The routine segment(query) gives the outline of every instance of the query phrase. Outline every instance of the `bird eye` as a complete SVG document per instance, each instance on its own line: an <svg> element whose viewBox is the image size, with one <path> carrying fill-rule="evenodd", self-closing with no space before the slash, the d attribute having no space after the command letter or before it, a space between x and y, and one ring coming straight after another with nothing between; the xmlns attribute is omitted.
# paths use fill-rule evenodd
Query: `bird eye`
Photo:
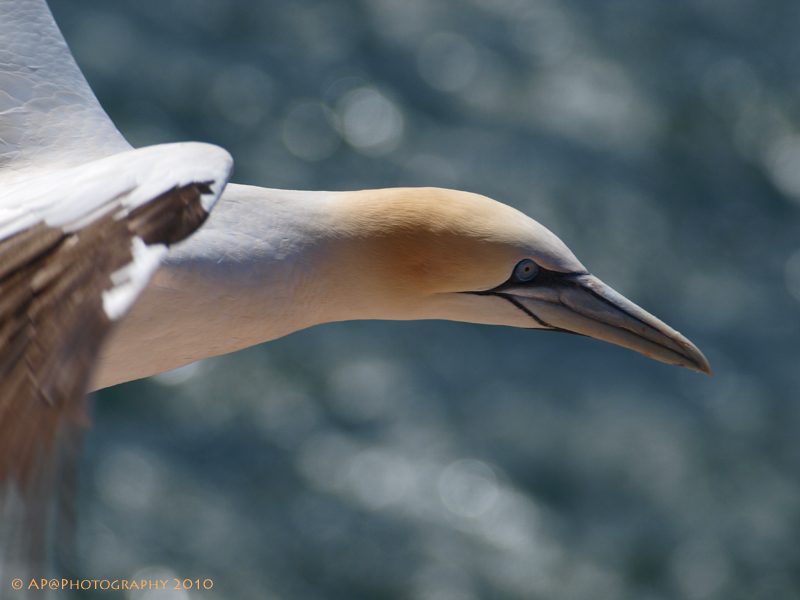
<svg viewBox="0 0 800 600"><path fill-rule="evenodd" d="M535 262L529 259L525 259L516 265L513 273L513 277L516 281L523 282L531 281L538 274L539 268Z"/></svg>

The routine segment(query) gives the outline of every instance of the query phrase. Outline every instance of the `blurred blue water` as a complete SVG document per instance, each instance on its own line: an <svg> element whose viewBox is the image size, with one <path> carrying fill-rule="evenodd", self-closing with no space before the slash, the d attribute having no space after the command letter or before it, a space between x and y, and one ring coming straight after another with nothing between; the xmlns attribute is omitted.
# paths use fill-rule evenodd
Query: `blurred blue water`
<svg viewBox="0 0 800 600"><path fill-rule="evenodd" d="M50 4L83 70L109 114L134 145L191 139L223 144L236 158L235 181L280 188L337 190L404 185L439 185L478 192L518 207L559 234L594 274L689 336L705 351L716 373L711 380L593 340L456 323L343 323L323 326L167 376L98 393L96 427L87 440L79 524L80 568L87 577L113 579L151 573L214 580L214 589L174 598L623 599L800 598L800 371L797 367L800 308L800 113L796 99L800 90L800 4L789 2L728 1L350 0L263 2L240 0L53 0Z"/></svg>

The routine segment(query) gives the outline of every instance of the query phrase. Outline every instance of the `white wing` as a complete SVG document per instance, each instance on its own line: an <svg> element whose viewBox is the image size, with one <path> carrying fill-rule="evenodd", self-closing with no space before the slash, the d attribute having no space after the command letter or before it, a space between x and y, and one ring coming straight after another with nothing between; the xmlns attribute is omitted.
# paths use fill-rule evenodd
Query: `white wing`
<svg viewBox="0 0 800 600"><path fill-rule="evenodd" d="M52 494L62 476L65 451L74 444L75 432L88 421L82 398L101 343L114 322L128 309L159 264L167 245L186 237L203 222L225 186L233 166L228 152L208 144L182 143L133 150L109 120L76 65L43 0L0 0L0 597L5 597L11 578L42 571L47 547L47 515L52 512Z"/></svg>
<svg viewBox="0 0 800 600"><path fill-rule="evenodd" d="M43 167L72 166L129 149L129 145L102 109L75 62L44 0L0 0L0 164L1 178L8 175L9 171L35 166Z"/></svg>

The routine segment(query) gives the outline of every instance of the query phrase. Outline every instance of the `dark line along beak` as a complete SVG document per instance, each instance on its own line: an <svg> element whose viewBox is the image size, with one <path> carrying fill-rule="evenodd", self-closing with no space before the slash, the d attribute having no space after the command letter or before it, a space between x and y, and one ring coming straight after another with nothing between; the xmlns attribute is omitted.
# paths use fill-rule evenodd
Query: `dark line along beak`
<svg viewBox="0 0 800 600"><path fill-rule="evenodd" d="M548 328L580 334L603 340L632 349L656 360L686 367L693 370L711 375L711 369L707 360L697 347L681 334L639 307L590 274L566 274L546 272L529 283L508 283L490 292L505 298L526 312L541 325Z"/></svg>

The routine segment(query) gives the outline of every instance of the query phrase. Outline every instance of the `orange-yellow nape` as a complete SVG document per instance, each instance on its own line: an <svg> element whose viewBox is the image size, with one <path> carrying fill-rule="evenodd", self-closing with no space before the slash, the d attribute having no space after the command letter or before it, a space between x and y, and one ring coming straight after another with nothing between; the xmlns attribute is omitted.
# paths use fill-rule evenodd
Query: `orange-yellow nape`
<svg viewBox="0 0 800 600"><path fill-rule="evenodd" d="M422 293L469 292L490 290L508 279L516 265L523 259L531 259L544 268L560 272L582 272L586 270L563 242L543 226L514 208L477 194L438 188L395 188L346 193L333 210L338 222L337 233L341 240L339 247L353 263L368 270L373 279L391 287L410 287Z"/></svg>

